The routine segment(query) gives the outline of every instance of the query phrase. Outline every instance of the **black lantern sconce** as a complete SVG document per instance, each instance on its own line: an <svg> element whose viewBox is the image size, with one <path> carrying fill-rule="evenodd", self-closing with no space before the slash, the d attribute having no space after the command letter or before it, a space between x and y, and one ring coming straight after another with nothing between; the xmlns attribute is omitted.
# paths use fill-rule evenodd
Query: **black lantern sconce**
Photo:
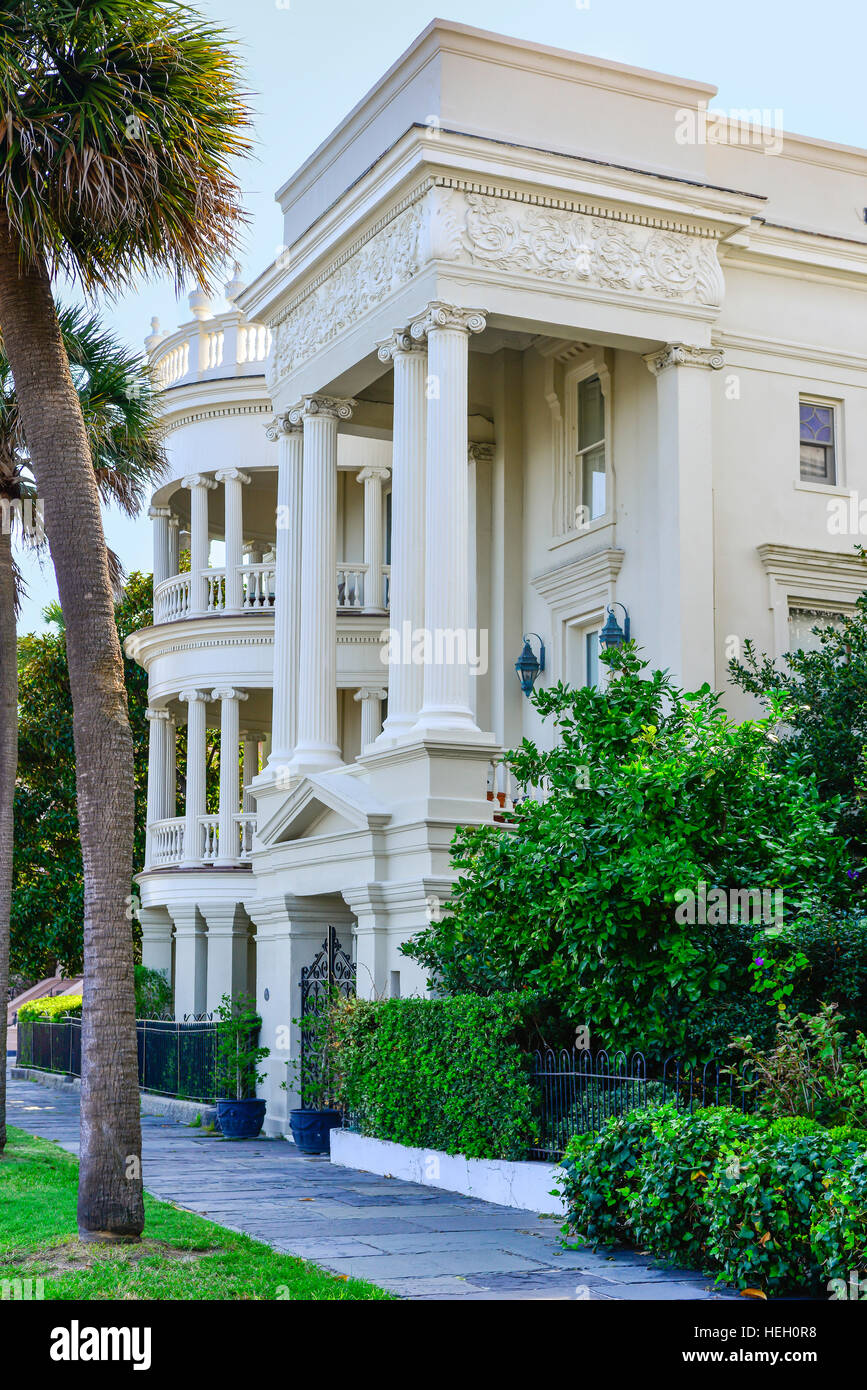
<svg viewBox="0 0 867 1390"><path fill-rule="evenodd" d="M604 649L621 647L630 640L630 621L628 612L623 604L616 603L607 607L607 619L599 635L600 646ZM621 608L624 615L624 626L621 627L614 613L615 606Z"/></svg>
<svg viewBox="0 0 867 1390"><path fill-rule="evenodd" d="M520 656L514 666L523 692L528 699L532 693L536 679L545 669L545 647L543 641L536 632L523 635L523 648ZM530 641L530 637L535 637L539 648L538 657L534 652Z"/></svg>

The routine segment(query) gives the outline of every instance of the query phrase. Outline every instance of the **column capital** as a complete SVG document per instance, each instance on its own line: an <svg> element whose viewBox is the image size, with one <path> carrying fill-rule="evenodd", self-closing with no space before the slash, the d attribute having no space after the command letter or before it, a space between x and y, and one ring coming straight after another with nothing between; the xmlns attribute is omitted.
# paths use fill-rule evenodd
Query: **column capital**
<svg viewBox="0 0 867 1390"><path fill-rule="evenodd" d="M276 442L283 436L295 433L301 433L303 427L300 422L291 423L288 412L274 418L265 428L266 436L270 442Z"/></svg>
<svg viewBox="0 0 867 1390"><path fill-rule="evenodd" d="M400 356L411 354L423 355L426 350L426 344L422 341L417 341L413 338L409 327L402 329L394 330L390 336L376 344L378 358L384 362L391 361Z"/></svg>
<svg viewBox="0 0 867 1390"><path fill-rule="evenodd" d="M149 519L154 520L163 518L169 520L173 517L173 513L169 507L153 505L149 507L147 515Z"/></svg>
<svg viewBox="0 0 867 1390"><path fill-rule="evenodd" d="M469 309L439 301L431 301L410 326L410 332L413 339L420 340L436 329L446 329L460 331L470 334L480 333L486 329L486 311Z"/></svg>
<svg viewBox="0 0 867 1390"><path fill-rule="evenodd" d="M488 442L477 442L471 441L468 445L468 462L483 463L489 463L493 462L495 455L495 444Z"/></svg>
<svg viewBox="0 0 867 1390"><path fill-rule="evenodd" d="M181 481L181 487L188 489L200 487L211 489L216 489L217 485L214 479L198 473L185 476Z"/></svg>
<svg viewBox="0 0 867 1390"><path fill-rule="evenodd" d="M242 691L234 687L219 687L212 690L211 697L214 701L234 700L239 701L247 700L248 696L247 692Z"/></svg>
<svg viewBox="0 0 867 1390"><path fill-rule="evenodd" d="M148 708L145 712L146 721L163 721L170 722L171 717L168 709L158 709Z"/></svg>
<svg viewBox="0 0 867 1390"><path fill-rule="evenodd" d="M643 356L650 373L657 377L670 368L683 366L707 368L719 371L725 364L725 354L723 349L718 347L701 347L680 342L674 342Z"/></svg>
<svg viewBox="0 0 867 1390"><path fill-rule="evenodd" d="M207 703L212 697L210 691L194 688L189 688L180 691L178 694L178 701L185 703L202 702Z"/></svg>
<svg viewBox="0 0 867 1390"><path fill-rule="evenodd" d="M364 686L356 690L353 696L354 702L360 702L374 699L382 701L386 699L388 694L387 690L381 687L369 686Z"/></svg>
<svg viewBox="0 0 867 1390"><path fill-rule="evenodd" d="M389 478L391 470L387 465L374 464L370 464L361 469L356 476L357 483L363 483L369 480L377 480L384 483Z"/></svg>
<svg viewBox="0 0 867 1390"><path fill-rule="evenodd" d="M312 394L302 396L302 400L287 413L290 424L297 425L306 419L315 417L347 420L351 418L355 401L350 398L336 398L324 395Z"/></svg>
<svg viewBox="0 0 867 1390"><path fill-rule="evenodd" d="M214 476L217 482L229 480L234 480L244 484L251 483L251 475L242 471L236 467L229 467L217 471Z"/></svg>

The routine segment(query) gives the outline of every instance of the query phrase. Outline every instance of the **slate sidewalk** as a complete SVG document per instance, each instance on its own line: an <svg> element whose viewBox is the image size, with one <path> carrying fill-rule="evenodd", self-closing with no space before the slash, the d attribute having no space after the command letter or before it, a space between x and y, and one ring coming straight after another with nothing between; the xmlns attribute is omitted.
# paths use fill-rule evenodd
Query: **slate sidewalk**
<svg viewBox="0 0 867 1390"><path fill-rule="evenodd" d="M403 1297L415 1300L577 1300L704 1300L737 1297L691 1271L672 1269L629 1252L562 1251L558 1221L401 1181L332 1166L327 1158L300 1156L293 1145L279 1139L229 1143L162 1117L142 1116L145 1187L150 1193L337 1273L365 1278ZM16 1127L57 1142L74 1154L78 1149L78 1096L31 1082L8 1080L8 1122Z"/></svg>

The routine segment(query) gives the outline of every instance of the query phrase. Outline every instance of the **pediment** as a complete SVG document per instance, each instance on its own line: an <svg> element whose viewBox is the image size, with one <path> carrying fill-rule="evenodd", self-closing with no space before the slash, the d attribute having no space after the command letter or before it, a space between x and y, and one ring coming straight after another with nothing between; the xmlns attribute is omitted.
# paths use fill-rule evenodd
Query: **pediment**
<svg viewBox="0 0 867 1390"><path fill-rule="evenodd" d="M259 839L266 847L296 840L378 830L391 819L391 812L371 796L365 784L354 778L347 777L342 769L334 773L327 773L305 778L290 793L283 805L259 831Z"/></svg>

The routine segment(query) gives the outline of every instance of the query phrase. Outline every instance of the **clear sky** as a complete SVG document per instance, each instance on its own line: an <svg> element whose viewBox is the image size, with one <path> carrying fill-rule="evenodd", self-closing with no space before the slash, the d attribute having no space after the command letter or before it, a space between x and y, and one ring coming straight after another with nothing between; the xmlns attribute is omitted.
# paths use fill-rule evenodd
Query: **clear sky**
<svg viewBox="0 0 867 1390"><path fill-rule="evenodd" d="M714 84L720 89L714 106L779 110L786 130L852 145L867 147L867 106L864 75L867 33L867 11L859 0L726 0L725 4L678 0L452 0L439 16L482 28ZM237 37L256 116L258 150L241 174L251 224L242 257L248 281L273 259L281 243L281 220L273 193L434 17L433 0L366 0L194 0L195 8ZM179 307L170 284L153 281L115 303L97 306L120 335L139 348L154 314L167 331L189 316L185 302ZM109 514L106 534L128 569L151 567L150 524L145 517L134 523ZM50 567L24 562L29 589L18 626L21 631L41 628L40 609L55 593Z"/></svg>

